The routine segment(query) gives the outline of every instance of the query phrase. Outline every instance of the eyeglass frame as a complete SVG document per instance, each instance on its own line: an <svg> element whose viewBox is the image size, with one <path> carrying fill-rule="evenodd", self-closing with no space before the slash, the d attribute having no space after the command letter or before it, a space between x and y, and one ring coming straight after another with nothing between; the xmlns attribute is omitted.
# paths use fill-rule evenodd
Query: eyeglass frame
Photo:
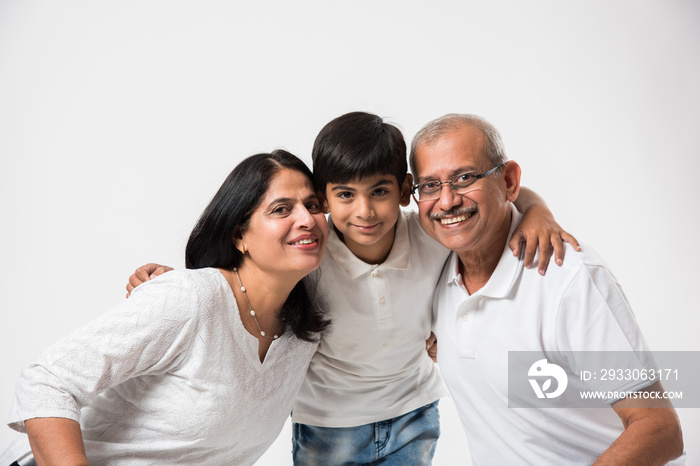
<svg viewBox="0 0 700 466"><path fill-rule="evenodd" d="M469 171L456 174L449 179L444 181L437 181L438 184L437 197L431 199L419 200L420 195L416 196L417 190L423 185L430 182L436 182L435 180L431 180L416 184L411 187L411 195L417 203L424 202L434 201L440 198L440 194L442 191L442 187L444 184L448 184L451 190L460 194L458 190L466 189L473 185L477 181L493 173L500 168L504 166L507 162L504 162L488 170L474 176L474 180L469 184L461 188L456 188L453 183L456 178L465 174L470 174L474 172Z"/></svg>

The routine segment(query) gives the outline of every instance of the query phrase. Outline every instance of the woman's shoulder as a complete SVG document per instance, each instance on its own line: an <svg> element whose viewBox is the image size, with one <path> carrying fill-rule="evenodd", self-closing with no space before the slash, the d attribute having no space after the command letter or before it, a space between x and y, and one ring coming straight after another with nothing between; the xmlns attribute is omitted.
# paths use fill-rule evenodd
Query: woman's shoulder
<svg viewBox="0 0 700 466"><path fill-rule="evenodd" d="M220 293L222 289L222 285L228 284L220 271L214 268L203 268L199 269L173 270L160 275L136 288L132 293L133 297L145 293L164 293L188 295L195 294L213 294Z"/></svg>
<svg viewBox="0 0 700 466"><path fill-rule="evenodd" d="M197 315L207 315L220 303L228 303L231 293L230 286L219 270L212 268L177 270L167 272L137 287L126 301L133 301L133 305L148 308L160 314L178 314L175 320L196 318Z"/></svg>

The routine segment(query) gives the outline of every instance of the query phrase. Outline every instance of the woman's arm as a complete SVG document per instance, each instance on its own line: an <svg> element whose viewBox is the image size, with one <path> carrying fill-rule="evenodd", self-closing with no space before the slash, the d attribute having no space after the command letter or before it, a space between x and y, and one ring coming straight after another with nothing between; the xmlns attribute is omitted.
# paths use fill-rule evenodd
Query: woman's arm
<svg viewBox="0 0 700 466"><path fill-rule="evenodd" d="M563 230L555 220L553 215L542 198L537 193L525 187L521 187L518 197L514 204L523 215L523 219L512 235L509 246L515 256L519 256L521 242L526 241L525 259L524 263L526 267L531 268L538 245L540 252L538 264L538 270L540 274L544 275L553 251L557 265L563 264L564 252L563 240L572 245L576 251L581 251L580 245L574 236Z"/></svg>
<svg viewBox="0 0 700 466"><path fill-rule="evenodd" d="M64 418L35 418L24 421L33 454L38 465L67 465L76 466L89 465L82 438L80 426L76 421Z"/></svg>
<svg viewBox="0 0 700 466"><path fill-rule="evenodd" d="M79 424L81 408L91 404L97 395L108 388L145 374L158 375L166 373L177 364L193 340L192 335L196 325L198 300L194 283L173 274L174 279L166 279L143 289L135 296L48 348L39 359L24 369L18 381L15 399L10 415L10 428L29 434L32 448L40 448L34 454L38 457L52 458L53 454L63 455L84 454Z"/></svg>

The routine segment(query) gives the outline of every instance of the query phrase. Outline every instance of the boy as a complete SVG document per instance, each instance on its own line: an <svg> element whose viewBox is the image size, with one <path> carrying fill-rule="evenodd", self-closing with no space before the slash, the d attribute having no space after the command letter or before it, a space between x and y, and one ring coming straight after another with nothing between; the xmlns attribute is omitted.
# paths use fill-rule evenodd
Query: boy
<svg viewBox="0 0 700 466"><path fill-rule="evenodd" d="M421 230L416 212L402 212L400 207L409 205L412 177L407 172L406 145L399 129L368 113L354 112L336 118L322 129L315 141L312 154L315 185L326 211L330 213L327 251L321 265L319 297L331 320L331 329L323 334L297 398L292 415L294 463L298 465L364 464L380 461L384 464L430 464L439 433L438 399L447 394L436 367L425 350L425 341L430 335L432 298L436 283L449 252ZM130 289L155 268L144 266L131 277ZM539 204L539 198L531 192L526 194L528 205L519 204L521 208ZM551 225L551 216L548 211L538 219L537 227Z"/></svg>

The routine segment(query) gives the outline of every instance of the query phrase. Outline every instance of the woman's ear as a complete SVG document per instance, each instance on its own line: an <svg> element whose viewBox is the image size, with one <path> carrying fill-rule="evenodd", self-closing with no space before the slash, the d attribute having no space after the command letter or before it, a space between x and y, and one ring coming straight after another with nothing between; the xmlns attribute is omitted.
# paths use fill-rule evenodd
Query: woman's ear
<svg viewBox="0 0 700 466"><path fill-rule="evenodd" d="M238 229L237 228L233 235L233 239L234 247L241 252L242 255L245 255L247 251L247 246L243 237L242 232Z"/></svg>
<svg viewBox="0 0 700 466"><path fill-rule="evenodd" d="M413 178L411 173L407 173L405 178L401 186L401 190L400 205L406 207L410 204L411 196L411 190L413 183Z"/></svg>

